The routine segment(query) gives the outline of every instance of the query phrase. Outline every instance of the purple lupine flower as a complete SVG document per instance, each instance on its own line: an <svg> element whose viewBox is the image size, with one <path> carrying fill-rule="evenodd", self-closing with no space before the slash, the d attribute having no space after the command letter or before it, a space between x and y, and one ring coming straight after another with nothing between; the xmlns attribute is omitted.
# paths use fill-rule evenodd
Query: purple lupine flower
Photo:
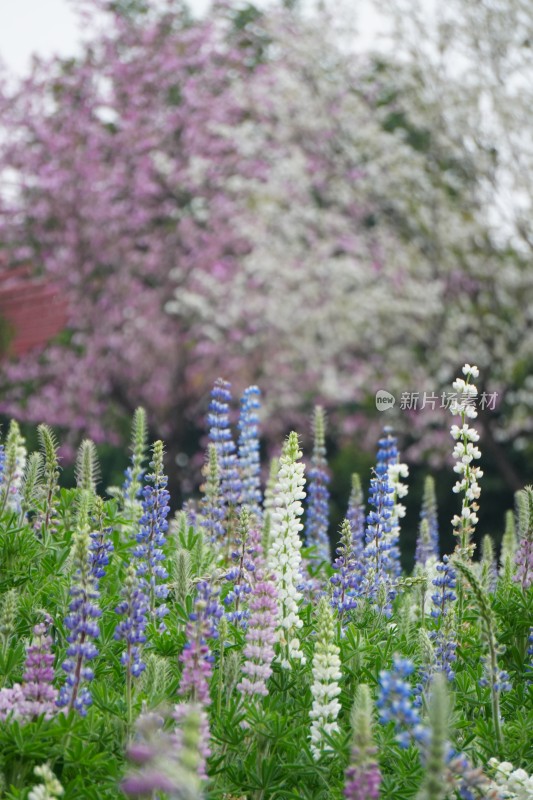
<svg viewBox="0 0 533 800"><path fill-rule="evenodd" d="M145 670L145 665L142 660L140 647L146 640L145 632L149 610L148 599L139 581L134 566L130 564L122 592L123 599L115 609L116 613L125 617L116 627L114 635L115 640L122 640L126 642L126 649L121 658L121 663L126 667L127 673L133 677L137 677Z"/></svg>
<svg viewBox="0 0 533 800"><path fill-rule="evenodd" d="M258 570L257 581L253 587L249 602L250 614L246 635L246 642L243 653L246 659L242 669L244 676L237 688L245 694L255 696L265 696L269 693L266 684L272 673L272 662L274 658L274 646L277 639L276 630L278 615L277 593L275 583L263 575L262 571Z"/></svg>
<svg viewBox="0 0 533 800"><path fill-rule="evenodd" d="M179 690L180 696L190 695L191 702L198 702L204 706L210 704L209 683L213 669L213 657L208 643L209 639L217 638L217 623L223 613L216 594L205 580L197 584L197 593L193 611L190 615L186 628L186 643L184 649L179 658L180 662L184 665Z"/></svg>
<svg viewBox="0 0 533 800"><path fill-rule="evenodd" d="M307 511L305 531L305 540L308 547L315 547L316 551L314 557L322 561L329 562L331 557L328 532L329 520L329 493L328 486L330 479L327 469L325 438L325 415L322 407L316 405L313 422L314 444L311 465L307 472L308 481L307 486Z"/></svg>
<svg viewBox="0 0 533 800"><path fill-rule="evenodd" d="M48 634L48 626L52 618L47 617L46 621L38 624L33 628L34 640L29 646L26 653L25 670L23 676L22 693L24 698L23 707L23 713L26 718L31 719L44 714L47 719L53 716L56 712L57 690L53 687L54 673L54 656L51 651L52 639Z"/></svg>
<svg viewBox="0 0 533 800"><path fill-rule="evenodd" d="M389 671L381 669L379 678L380 692L377 703L379 711L379 718L382 723L394 722L398 741L402 747L408 747L412 740L424 745L427 741L427 730L422 724L419 713L414 704L413 689L408 681L409 676L414 672L414 666L412 662L395 655L393 659L393 669Z"/></svg>
<svg viewBox="0 0 533 800"><path fill-rule="evenodd" d="M226 512L224 499L221 492L220 481L220 474L217 451L214 443L208 443L208 459L203 471L206 480L202 487L204 495L202 502L202 514L201 525L206 532L208 538L211 543L220 545L223 541L225 532L224 521Z"/></svg>
<svg viewBox="0 0 533 800"><path fill-rule="evenodd" d="M76 532L74 543L74 560L76 567L75 579L70 591L72 599L69 606L69 613L65 619L64 625L70 632L66 638L69 645L66 652L67 658L61 666L67 675L66 682L61 689L57 702L58 706L76 710L84 717L92 701L89 689L84 685L93 679L93 671L86 663L98 655L98 651L92 639L99 637L99 628L96 621L101 615L101 611L96 604L99 595L96 586L96 582L91 570L90 553L90 537L87 529Z"/></svg>
<svg viewBox="0 0 533 800"><path fill-rule="evenodd" d="M207 419L209 427L209 441L213 443L216 448L220 473L220 482L222 495L227 505L234 508L239 505L242 495L242 482L239 474L238 461L236 453L236 448L229 425L229 406L232 400L229 383L220 378L216 380L211 395L211 400Z"/></svg>
<svg viewBox="0 0 533 800"><path fill-rule="evenodd" d="M223 602L228 607L233 604L234 608L226 613L227 619L233 622L245 622L248 612L243 606L243 602L251 590L251 586L256 567L255 558L258 552L259 541L257 535L252 538L249 531L250 517L249 510L245 507L241 510L235 551L231 553L233 565L224 576L226 580L232 583L231 589L225 596Z"/></svg>
<svg viewBox="0 0 533 800"><path fill-rule="evenodd" d="M374 476L370 481L369 504L374 506L375 510L368 513L363 564L364 572L361 589L362 594L373 600L377 607L387 615L391 613L391 601L394 595L393 582L390 577L391 567L390 551L392 544L390 537L392 512L394 507L393 490L389 482L388 467L384 462L376 465Z"/></svg>
<svg viewBox="0 0 533 800"><path fill-rule="evenodd" d="M357 607L356 597L361 578L361 566L357 558L355 551L353 528L347 518L342 523L340 541L336 551L337 555L333 565L334 573L330 580L334 588L331 602L333 607L337 609L340 618L342 619L345 613Z"/></svg>
<svg viewBox="0 0 533 800"><path fill-rule="evenodd" d="M163 548L165 544L168 527L169 501L169 494L166 488L167 478L163 471L163 443L157 440L153 447L153 459L149 464L153 472L145 477L150 484L143 489L143 498L142 502L143 514L140 520L140 529L136 535L137 544L133 551L136 561L136 570L149 602L150 612L160 618L169 612L165 604L156 607L156 600L165 599L168 594L168 585L159 581L166 581L168 573L162 563L165 559Z"/></svg>
<svg viewBox="0 0 533 800"><path fill-rule="evenodd" d="M439 559L439 533L436 496L435 491L435 483L432 476L426 476L424 487L423 498L420 516L420 530L416 545L415 558L415 563L423 567L432 558ZM423 523L427 522L426 536L423 535Z"/></svg>
<svg viewBox="0 0 533 800"><path fill-rule="evenodd" d="M352 765L348 767L345 774L346 780L344 790L344 797L348 800L377 800L379 797L379 791L382 779L381 772L378 763L374 760L366 763L360 766ZM357 759L357 753L355 752L352 757Z"/></svg>
<svg viewBox="0 0 533 800"><path fill-rule="evenodd" d="M239 434L238 443L238 461L242 485L242 502L259 523L262 517L261 506L262 498L260 484L260 456L258 432L259 418L257 412L260 408L260 389L256 386L247 387L242 396L240 406L240 417L238 423Z"/></svg>

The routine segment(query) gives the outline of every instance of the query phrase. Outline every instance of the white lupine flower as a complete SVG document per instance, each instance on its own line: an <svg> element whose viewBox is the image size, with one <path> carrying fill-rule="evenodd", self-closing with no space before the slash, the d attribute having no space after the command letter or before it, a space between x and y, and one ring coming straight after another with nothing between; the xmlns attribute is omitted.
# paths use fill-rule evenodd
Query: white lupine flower
<svg viewBox="0 0 533 800"><path fill-rule="evenodd" d="M303 463L298 461L302 456L299 446L297 434L292 432L286 440L280 460L280 464L272 499L270 545L268 556L269 566L275 577L279 611L278 634L282 649L281 662L283 667L290 668L290 658L306 663L296 632L303 624L298 615L299 603L302 596L297 587L303 582L301 567L301 542L299 534L303 527L300 521L304 509L301 501L305 496L304 487L305 483Z"/></svg>
<svg viewBox="0 0 533 800"><path fill-rule="evenodd" d="M453 453L456 463L453 469L463 479L457 481L453 488L454 493L464 493L461 513L453 517L452 524L459 539L459 545L463 557L470 557L472 548L470 541L473 530L478 521L476 513L478 509L477 501L481 491L478 480L483 474L482 470L472 463L481 457L481 451L475 444L479 439L479 433L467 424L467 418L472 419L478 417L474 402L478 394L477 387L470 383L471 378L479 376L478 368L465 363L462 372L466 377L466 381L462 378L458 378L452 383L454 390L462 397L450 403L450 410L452 414L460 414L462 423L461 427L455 424L451 425L451 434L455 442Z"/></svg>
<svg viewBox="0 0 533 800"><path fill-rule="evenodd" d="M64 789L53 773L48 764L42 764L34 768L34 774L42 779L43 783L35 786L28 794L28 800L54 800L60 797L64 794Z"/></svg>
<svg viewBox="0 0 533 800"><path fill-rule="evenodd" d="M494 771L494 778L498 786L503 792L502 796L509 800L533 800L533 777L528 775L526 771L522 769L514 769L513 765L509 762L499 762L494 758L489 759L489 765Z"/></svg>
<svg viewBox="0 0 533 800"><path fill-rule="evenodd" d="M342 678L339 646L334 643L334 621L332 609L327 599L322 597L319 604L318 617L317 642L312 667L313 683L311 687L313 701L310 717L312 721L310 732L310 745L314 758L318 759L325 750L324 733L330 735L339 731L337 720L341 708L338 696L341 690L338 682Z"/></svg>

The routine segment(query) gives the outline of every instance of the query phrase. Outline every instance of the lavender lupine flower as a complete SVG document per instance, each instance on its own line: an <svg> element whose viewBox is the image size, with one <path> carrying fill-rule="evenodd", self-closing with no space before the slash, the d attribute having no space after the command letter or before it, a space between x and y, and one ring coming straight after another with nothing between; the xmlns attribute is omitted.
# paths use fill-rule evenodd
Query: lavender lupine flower
<svg viewBox="0 0 533 800"><path fill-rule="evenodd" d="M475 547L471 540L474 529L478 521L477 512L479 507L477 501L480 495L480 488L478 480L484 474L479 467L473 466L472 462L481 456L480 450L474 445L479 439L479 433L467 424L467 419L475 419L477 415L474 405L478 393L476 386L471 383L471 379L479 377L479 369L466 363L462 370L467 380L458 377L452 384L457 397L450 405L451 414L460 414L462 426L452 425L451 434L456 441L453 454L457 461L453 470L461 476L453 488L454 493L464 493L460 515L454 515L452 522L458 541L456 549L459 556L470 561Z"/></svg>
<svg viewBox="0 0 533 800"><path fill-rule="evenodd" d="M121 784L122 791L129 797L155 797L161 793L170 798L181 798L181 800L199 800L203 797L202 780L199 771L201 767L201 758L199 752L201 729L199 714L195 706L185 704L178 715L180 728L171 732L164 728L165 719L157 713L143 713L136 722L136 733L134 741L129 745L127 752L128 757L137 767L131 770Z"/></svg>
<svg viewBox="0 0 533 800"><path fill-rule="evenodd" d="M408 747L412 740L424 745L427 741L428 737L426 728L422 724L419 713L414 704L413 689L408 681L409 676L414 672L414 666L412 662L395 655L393 659L393 670L381 670L379 679L380 691L377 703L381 723L394 722L398 741L402 747Z"/></svg>
<svg viewBox="0 0 533 800"><path fill-rule="evenodd" d="M394 507L393 490L390 484L387 464L383 463L377 465L370 483L369 504L374 506L375 511L370 511L367 517L366 540L363 561L364 576L362 583L362 593L367 597L373 600L379 610L388 615L392 612L390 602L394 595L394 583L390 576L392 569L390 557L390 550L393 545L390 538L392 512Z"/></svg>
<svg viewBox="0 0 533 800"><path fill-rule="evenodd" d="M61 666L67 675L66 682L61 689L57 703L59 707L67 706L68 710L75 709L84 717L92 701L90 691L85 684L93 679L93 671L86 663L98 655L98 651L92 639L99 637L99 628L96 621L101 615L101 610L97 607L98 593L94 576L92 575L90 557L90 537L86 528L76 532L73 545L76 570L74 581L70 591L72 599L69 606L69 613L65 619L65 626L70 632L66 639L69 644L67 651L67 658Z"/></svg>
<svg viewBox="0 0 533 800"><path fill-rule="evenodd" d="M104 526L105 518L104 501L98 496L94 498L93 505L92 521L94 528L90 533L91 542L90 544L91 570L94 577L98 580L105 575L105 568L109 563L110 556L114 549L114 545L110 538L113 528Z"/></svg>
<svg viewBox="0 0 533 800"><path fill-rule="evenodd" d="M225 532L224 521L226 513L224 499L221 492L218 459L215 443L209 443L208 448L208 459L203 471L206 480L202 487L204 496L201 504L202 516L200 524L206 532L209 541L214 544L222 544Z"/></svg>
<svg viewBox="0 0 533 800"><path fill-rule="evenodd" d="M330 735L339 731L337 720L341 707L338 697L341 690L339 684L342 675L341 671L340 650L334 640L335 633L332 609L327 599L322 597L319 603L318 612L317 641L313 658L312 669L313 682L311 686L311 692L313 700L310 716L312 721L310 732L310 745L314 758L318 759L327 750L324 738L324 733Z"/></svg>
<svg viewBox="0 0 533 800"><path fill-rule="evenodd" d="M356 597L361 578L361 566L355 553L353 528L347 518L342 522L340 541L336 551L337 555L333 565L334 573L330 580L333 590L331 603L337 610L341 621L346 612L356 608L357 604Z"/></svg>
<svg viewBox="0 0 533 800"><path fill-rule="evenodd" d="M166 559L162 548L165 546L168 527L169 501L169 494L166 488L167 478L163 471L163 443L157 440L153 447L153 459L150 463L151 473L146 476L146 480L151 484L144 487L142 504L143 514L140 520L140 529L136 536L137 544L133 551L136 561L137 574L141 579L141 585L147 596L151 613L160 618L166 615L168 609L164 604L156 608L156 600L165 599L168 594L168 585L159 581L166 581L168 573L162 562Z"/></svg>
<svg viewBox="0 0 533 800"><path fill-rule="evenodd" d="M432 476L426 476L424 487L423 498L420 516L420 531L416 546L415 559L416 564L424 567L429 560L439 558L439 536L436 495L435 492L435 483ZM422 529L425 521L427 528L427 534L422 537Z"/></svg>
<svg viewBox="0 0 533 800"><path fill-rule="evenodd" d="M365 512L363 496L360 477L356 472L352 476L352 485L346 514L346 518L350 525L352 536L352 548L354 556L357 560L361 560L364 549L365 527Z"/></svg>
<svg viewBox="0 0 533 800"><path fill-rule="evenodd" d="M278 631L281 647L281 663L284 668L290 668L290 660L295 659L305 663L305 658L301 649L297 631L304 625L298 614L299 608L298 604L302 596L297 587L302 583L301 560L301 542L299 534L303 527L300 521L303 510L301 500L305 498L304 485L304 466L299 460L302 456L299 446L298 435L292 431L287 438L283 448L274 492L271 516L270 548L268 556L269 569L274 573L278 599L279 616Z"/></svg>
<svg viewBox="0 0 533 800"><path fill-rule="evenodd" d="M246 507L241 509L235 550L231 555L233 565L225 575L225 579L233 584L224 598L224 604L228 607L233 604L234 608L226 613L226 617L233 622L243 622L247 616L247 610L243 604L250 591L256 567L255 558L258 552L258 542L256 537L252 539L249 528L250 522L250 513Z"/></svg>
<svg viewBox="0 0 533 800"><path fill-rule="evenodd" d="M328 532L329 520L329 493L328 486L330 479L327 469L325 438L325 415L322 407L316 406L314 412L313 425L314 445L310 468L307 474L308 478L307 493L307 513L305 531L305 539L307 546L316 548L315 558L329 563L331 556Z"/></svg>
<svg viewBox="0 0 533 800"><path fill-rule="evenodd" d="M515 555L516 567L516 571L514 577L514 581L518 583L525 592L533 584L533 486L528 486L516 493L516 499L519 535L519 544Z"/></svg>
<svg viewBox="0 0 533 800"><path fill-rule="evenodd" d="M236 448L229 425L229 406L232 400L229 383L220 378L216 381L211 394L211 400L207 419L209 427L209 441L215 444L220 472L221 493L228 507L236 508L242 499L242 482L240 476Z"/></svg>
<svg viewBox="0 0 533 800"><path fill-rule="evenodd" d="M378 800L382 776L376 759L377 749L374 744L372 734L372 702L369 689L366 684L362 684L358 688L351 714L351 724L353 732L353 743L350 758L350 763L345 773L344 797L348 800Z"/></svg>
<svg viewBox="0 0 533 800"><path fill-rule="evenodd" d="M191 700L206 706L210 704L209 683L213 669L212 665L213 659L208 641L217 638L217 624L223 613L215 594L206 580L197 584L197 594L194 605L194 611L190 614L186 629L186 643L179 659L183 665L183 669L179 691L180 696L189 696Z"/></svg>
<svg viewBox="0 0 533 800"><path fill-rule="evenodd" d="M137 677L146 669L141 657L141 646L146 640L145 632L149 610L149 604L145 593L140 583L134 566L130 564L122 592L123 599L115 609L116 613L125 617L116 627L114 638L126 642L126 649L121 658L121 663L126 667L127 675L133 677Z"/></svg>
<svg viewBox="0 0 533 800"><path fill-rule="evenodd" d="M34 639L27 649L22 688L22 692L24 699L22 706L23 710L23 716L28 719L32 719L42 714L48 719L57 712L57 690L53 687L54 673L54 656L51 651L52 639L48 634L48 629L51 619L47 617L45 622L37 624L33 629Z"/></svg>
<svg viewBox="0 0 533 800"><path fill-rule="evenodd" d="M265 577L262 572L258 569L257 580L252 589L249 600L250 615L246 632L246 643L243 652L246 660L242 668L243 677L237 687L243 694L265 696L269 693L266 684L272 673L272 662L274 658L274 647L276 640L276 628L278 615L277 594L274 582Z"/></svg>
<svg viewBox="0 0 533 800"><path fill-rule="evenodd" d="M260 484L260 456L258 432L259 418L257 413L260 408L260 389L256 386L247 387L242 396L240 406L240 417L238 423L239 434L238 445L238 459L240 474L242 482L242 504L247 507L250 512L255 518L255 524L259 523L262 517L261 508L261 502L262 498Z"/></svg>
<svg viewBox="0 0 533 800"><path fill-rule="evenodd" d="M10 687L5 687L0 689L0 721L19 718L24 704L24 695L22 691L22 687L18 683Z"/></svg>

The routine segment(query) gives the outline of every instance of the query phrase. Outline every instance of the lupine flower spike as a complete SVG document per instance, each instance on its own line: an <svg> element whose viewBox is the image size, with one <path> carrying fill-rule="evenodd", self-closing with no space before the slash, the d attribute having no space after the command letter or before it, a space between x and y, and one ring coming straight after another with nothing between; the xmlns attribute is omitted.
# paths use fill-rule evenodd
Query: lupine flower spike
<svg viewBox="0 0 533 800"><path fill-rule="evenodd" d="M36 777L40 778L42 782L31 789L28 795L28 800L54 800L63 796L64 792L64 788L54 774L48 764L42 764L34 768L34 773Z"/></svg>
<svg viewBox="0 0 533 800"><path fill-rule="evenodd" d="M477 513L480 488L478 481L483 475L483 471L472 463L482 455L476 444L479 439L479 433L467 424L467 420L476 418L475 400L478 394L477 388L471 381L479 376L479 369L466 363L462 370L466 380L459 378L453 382L453 388L457 396L450 405L450 412L461 417L461 426L452 425L451 434L456 443L452 454L457 460L454 470L460 477L452 490L456 493L463 493L461 513L453 517L452 522L458 541L456 550L460 558L467 561L472 557L474 546L471 540L474 529L478 521Z"/></svg>
<svg viewBox="0 0 533 800"><path fill-rule="evenodd" d="M417 541L415 557L416 563L421 566L425 566L430 560L439 558L439 538L436 495L435 492L435 483L432 476L426 476L424 487L422 506L420 516L420 533ZM422 530L424 521L426 523L424 527L427 531L427 535L422 537Z"/></svg>
<svg viewBox="0 0 533 800"><path fill-rule="evenodd" d="M355 473L352 476L352 485L346 514L346 518L350 525L352 536L352 546L354 557L358 562L362 559L364 548L365 526L365 513L363 493L359 474Z"/></svg>
<svg viewBox="0 0 533 800"><path fill-rule="evenodd" d="M225 529L224 525L225 513L224 499L221 493L217 450L214 443L208 443L208 459L203 471L205 481L201 488L204 494L201 504L202 515L200 524L205 531L208 539L213 545L221 547L224 537Z"/></svg>
<svg viewBox="0 0 533 800"><path fill-rule="evenodd" d="M260 389L256 386L250 386L245 390L241 399L240 415L238 423L239 434L238 443L238 461L242 485L242 504L247 507L250 513L255 519L255 524L259 524L262 516L261 509L261 502L262 498L260 484L260 456L258 432L259 428L259 418L257 413L260 408Z"/></svg>
<svg viewBox="0 0 533 800"><path fill-rule="evenodd" d="M391 576L392 569L390 555L390 550L393 544L390 537L392 512L394 507L394 490L389 481L388 467L385 462L377 465L370 483L369 504L374 506L375 510L368 513L363 564L364 572L362 586L362 592L368 598L373 600L378 609L387 615L391 614L391 601L394 595L394 583Z"/></svg>
<svg viewBox="0 0 533 800"><path fill-rule="evenodd" d="M162 562L166 559L163 550L168 529L169 494L166 488L167 478L163 470L163 442L157 441L153 447L153 457L150 463L151 473L146 476L147 484L144 489L142 502L143 514L140 520L140 529L136 536L137 544L133 551L136 561L137 574L141 579L141 584L148 598L151 614L161 618L165 616L168 610L165 604L157 606L157 600L166 599L168 592L167 580L168 573Z"/></svg>
<svg viewBox="0 0 533 800"><path fill-rule="evenodd" d="M141 650L142 646L146 640L145 632L148 619L149 609L148 600L141 585L134 566L130 563L122 591L123 601L115 608L116 613L125 618L116 626L114 638L126 642L126 648L121 658L121 662L126 670L126 699L128 714L128 722L131 723L132 707L132 684L134 679L140 676L146 667L142 659Z"/></svg>
<svg viewBox="0 0 533 800"><path fill-rule="evenodd" d="M398 741L402 747L408 747L412 740L424 745L427 741L427 730L422 724L420 716L414 704L413 690L409 682L409 677L414 671L414 666L412 662L396 655L393 660L393 670L381 670L379 678L380 691L377 704L380 721L385 724L392 721L394 723Z"/></svg>
<svg viewBox="0 0 533 800"><path fill-rule="evenodd" d="M57 453L58 446L55 436L50 428L43 424L38 427L38 435L44 458L42 497L38 514L35 520L35 528L45 543L49 535L56 533L57 515L57 510L59 499L59 488L58 484L59 474L59 461Z"/></svg>
<svg viewBox="0 0 533 800"><path fill-rule="evenodd" d="M216 449L219 472L221 496L225 505L225 530L226 540L223 546L227 557L233 543L233 526L236 521L236 510L242 498L242 485L235 445L230 428L229 411L232 398L229 383L219 378L213 387L207 420L209 427L209 442L214 444Z"/></svg>
<svg viewBox="0 0 533 800"><path fill-rule="evenodd" d="M310 469L308 470L307 507L307 517L305 531L305 538L307 546L315 548L315 557L320 560L329 563L331 557L328 533L329 517L329 493L328 486L330 479L327 469L325 439L325 415L322 407L316 405L313 422L314 446Z"/></svg>
<svg viewBox="0 0 533 800"><path fill-rule="evenodd" d="M52 645L52 639L48 634L48 627L51 619L47 617L46 621L36 625L33 630L34 639L27 649L22 688L24 699L23 715L28 719L32 719L44 714L45 718L51 718L57 711L57 690L53 687L54 675L54 656L51 651Z"/></svg>
<svg viewBox="0 0 533 800"><path fill-rule="evenodd" d="M267 682L272 673L272 662L274 658L274 647L276 640L276 627L278 615L278 609L275 584L264 576L262 572L258 571L257 580L252 589L249 599L250 615L246 632L246 642L243 652L245 659L242 669L243 677L237 687L242 693L253 697L258 696L264 696L268 695Z"/></svg>
<svg viewBox="0 0 533 800"><path fill-rule="evenodd" d="M426 774L421 788L416 800L444 800L447 795L447 789L445 780L447 769L447 763L451 751L448 743L449 725L449 704L446 680L442 674L437 674L433 680L429 702L429 741L424 751Z"/></svg>
<svg viewBox="0 0 533 800"><path fill-rule="evenodd" d="M383 436L379 441L379 446L377 456L377 471L383 466L387 468L389 483L392 490L393 505L391 509L391 516L389 522L390 531L385 535L390 541L388 562L392 575L398 577L401 573L399 542L400 528L400 519L404 517L406 510L404 505L398 501L407 495L408 486L402 482L401 478L408 477L408 466L399 461L399 454L396 437L392 434L392 428L385 427Z"/></svg>
<svg viewBox="0 0 533 800"><path fill-rule="evenodd" d="M96 448L94 442L89 439L84 439L81 444L78 451L75 468L76 482L79 489L95 495L100 476L100 468Z"/></svg>
<svg viewBox="0 0 533 800"><path fill-rule="evenodd" d="M138 407L134 413L131 438L131 449L132 453L130 464L125 472L125 479L121 492L125 517L134 524L134 532L142 513L142 507L141 498L143 486L143 479L145 472L145 463L147 456L147 444L148 434L145 409Z"/></svg>
<svg viewBox="0 0 533 800"><path fill-rule="evenodd" d="M27 452L24 438L21 434L19 424L12 419L6 439L5 450L2 456L2 482L0 486L0 515L6 509L20 513L21 505L21 488L26 464Z"/></svg>
<svg viewBox="0 0 533 800"><path fill-rule="evenodd" d="M516 493L516 499L519 534L519 543L515 558L516 560L516 569L514 581L519 584L524 591L530 588L533 582L533 486L528 486Z"/></svg>
<svg viewBox="0 0 533 800"><path fill-rule="evenodd" d="M341 708L338 696L341 690L339 684L341 676L340 648L334 643L335 629L332 610L326 597L321 597L318 608L317 641L312 666L313 682L311 686L311 692L313 700L310 716L311 720L310 741L311 750L316 760L328 749L323 734L331 735L339 730L337 719Z"/></svg>
<svg viewBox="0 0 533 800"><path fill-rule="evenodd" d="M192 612L186 627L186 643L179 660L184 665L180 683L179 694L183 697L189 697L192 702L199 702L203 707L210 704L209 684L213 669L212 665L213 661L209 641L218 637L217 629L219 620L223 612L215 594L207 582L203 581L197 585L197 594Z"/></svg>
<svg viewBox="0 0 533 800"><path fill-rule="evenodd" d="M356 608L358 603L356 599L361 577L361 566L356 557L353 530L349 520L345 519L341 526L340 541L336 551L337 555L333 565L334 573L330 580L333 587L332 605L337 609L340 621L344 621L346 613Z"/></svg>
<svg viewBox="0 0 533 800"><path fill-rule="evenodd" d="M67 658L61 667L67 674L66 682L61 689L57 703L59 707L77 710L82 716L86 715L87 709L92 703L90 692L86 684L92 680L94 671L86 664L99 654L93 640L99 636L99 627L96 621L102 614L97 605L98 595L95 579L92 573L90 554L90 537L86 527L76 532L73 544L76 573L70 593L72 598L69 607L69 613L65 620L65 626L69 632L67 636Z"/></svg>
<svg viewBox="0 0 533 800"><path fill-rule="evenodd" d="M353 733L353 741L350 758L350 762L345 774L345 780L344 797L348 800L377 800L379 796L379 790L381 782L381 774L377 759L377 749L374 743L372 733L372 701L369 688L366 684L361 684L358 688L352 709L350 721Z"/></svg>
<svg viewBox="0 0 533 800"><path fill-rule="evenodd" d="M297 632L304 625L298 615L299 609L298 604L302 596L297 587L302 583L301 562L301 542L299 534L303 527L300 521L303 510L302 501L305 497L304 487L305 483L304 466L300 460L302 456L299 446L297 433L292 432L286 440L280 460L280 465L274 492L272 514L271 540L268 558L269 569L274 573L277 592L279 614L278 633L281 646L281 663L284 668L290 668L292 658L305 663Z"/></svg>
<svg viewBox="0 0 533 800"><path fill-rule="evenodd" d="M513 512L510 510L506 512L505 521L505 531L502 540L500 556L500 566L499 573L504 585L509 587L513 580L515 568L515 556L518 545L516 533L514 516Z"/></svg>

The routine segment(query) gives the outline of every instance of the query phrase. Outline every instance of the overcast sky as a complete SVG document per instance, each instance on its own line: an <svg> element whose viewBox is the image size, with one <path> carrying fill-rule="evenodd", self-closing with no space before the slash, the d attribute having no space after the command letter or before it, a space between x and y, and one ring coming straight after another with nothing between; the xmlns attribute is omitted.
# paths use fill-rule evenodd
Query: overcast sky
<svg viewBox="0 0 533 800"><path fill-rule="evenodd" d="M28 67L32 53L37 52L42 55L50 55L54 54L69 55L75 53L79 37L76 16L72 10L75 0L10 0L0 0L0 58L10 70L18 74L24 73ZM196 13L202 13L209 4L209 0L192 0L189 4Z"/></svg>

